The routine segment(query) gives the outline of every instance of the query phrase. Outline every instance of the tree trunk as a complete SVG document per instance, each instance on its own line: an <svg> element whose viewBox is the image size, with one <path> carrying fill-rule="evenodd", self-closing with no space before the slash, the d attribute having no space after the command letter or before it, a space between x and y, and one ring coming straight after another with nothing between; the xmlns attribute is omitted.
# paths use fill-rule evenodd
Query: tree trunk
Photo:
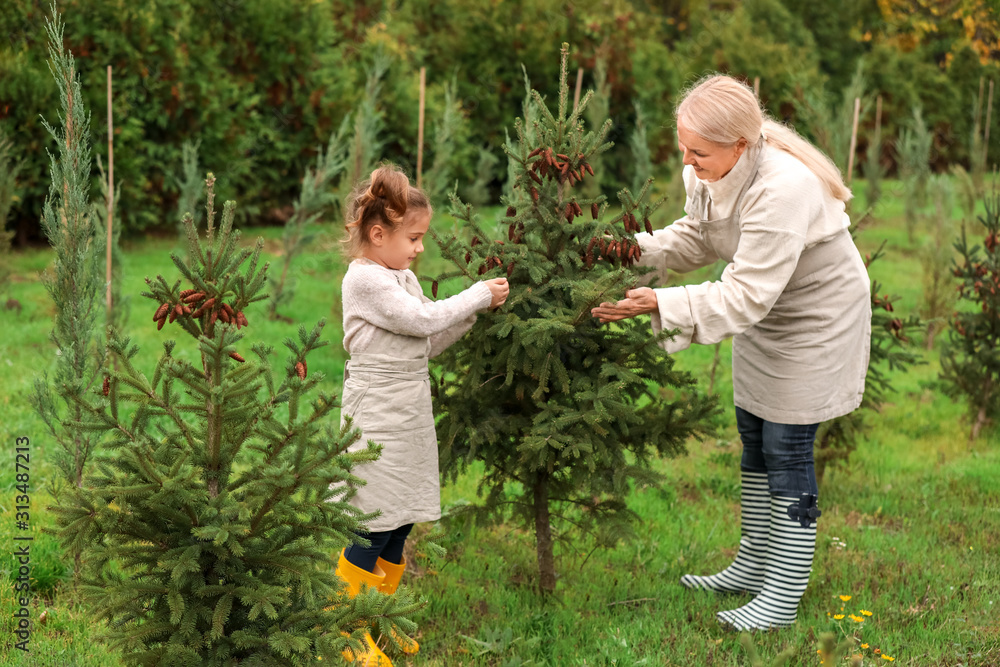
<svg viewBox="0 0 1000 667"><path fill-rule="evenodd" d="M539 572L539 585L542 592L547 593L555 592L555 576L553 548L548 500L548 473L543 471L536 478L533 489L535 518L536 547Z"/></svg>
<svg viewBox="0 0 1000 667"><path fill-rule="evenodd" d="M992 395L992 382L987 380L983 389L983 393L979 411L970 433L969 445L970 449L973 443L977 439L982 427L988 423L989 419L987 415L987 406L990 404Z"/></svg>

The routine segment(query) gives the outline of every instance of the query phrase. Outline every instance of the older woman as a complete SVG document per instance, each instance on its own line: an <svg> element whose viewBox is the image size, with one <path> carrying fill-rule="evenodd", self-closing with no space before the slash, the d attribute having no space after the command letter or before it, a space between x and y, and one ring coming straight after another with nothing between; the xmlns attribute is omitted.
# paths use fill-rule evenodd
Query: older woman
<svg viewBox="0 0 1000 667"><path fill-rule="evenodd" d="M695 86L676 108L677 134L684 156L685 216L661 231L637 235L644 265L655 267L662 283L668 270L686 272L722 259L729 263L718 282L657 289L634 288L618 303L603 303L591 312L603 322L650 313L653 330L679 330L664 346L671 352L686 349L691 343L712 344L733 336L733 378L737 425L742 441L741 541L733 564L712 576L683 575L683 586L725 592L754 592L755 598L740 608L718 612L721 623L742 630L791 626L811 572L815 546L818 490L814 472L813 445L818 423L852 412L861 403L868 363L871 317L868 274L849 234L845 203L852 196L832 162L789 128L767 119L751 89L729 76L711 76Z"/></svg>

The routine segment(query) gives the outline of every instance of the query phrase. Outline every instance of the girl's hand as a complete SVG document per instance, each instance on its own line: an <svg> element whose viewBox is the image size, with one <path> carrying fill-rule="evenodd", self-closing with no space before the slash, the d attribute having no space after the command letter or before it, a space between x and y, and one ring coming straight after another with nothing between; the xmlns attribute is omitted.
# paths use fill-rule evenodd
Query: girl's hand
<svg viewBox="0 0 1000 667"><path fill-rule="evenodd" d="M601 324L620 320L638 315L652 313L658 311L658 303L654 290L646 286L626 291L625 298L616 303L604 302L591 310L592 316L599 318Z"/></svg>
<svg viewBox="0 0 1000 667"><path fill-rule="evenodd" d="M509 286L507 278L498 278L485 281L485 283L491 292L492 298L489 308L492 310L504 304L509 293Z"/></svg>

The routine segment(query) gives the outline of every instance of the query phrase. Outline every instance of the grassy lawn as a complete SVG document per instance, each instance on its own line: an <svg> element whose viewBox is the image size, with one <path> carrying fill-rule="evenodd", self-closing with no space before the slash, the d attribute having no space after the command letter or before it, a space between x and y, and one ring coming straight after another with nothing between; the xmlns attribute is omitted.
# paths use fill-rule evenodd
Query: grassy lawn
<svg viewBox="0 0 1000 667"><path fill-rule="evenodd" d="M737 635L722 630L714 613L747 603L750 597L688 592L677 583L682 573L713 573L731 562L739 537L739 446L732 411L729 345L724 344L715 386L724 410L717 438L689 443L689 456L657 463L667 482L633 490L630 504L641 517L636 538L596 552L586 539L567 534L557 547L557 594L544 598L534 588L534 536L508 526L479 526L442 521L444 557L432 556L426 546L431 526L416 527L408 582L427 602L417 617L421 653L393 659L396 666L519 665L750 665ZM822 482L816 560L795 628L752 636L766 664L788 646L796 651L790 665L818 665L817 638L824 631L857 637L864 663L920 666L984 667L1000 663L1000 431L994 426L969 447L965 408L946 399L937 386L938 351L922 352L925 364L892 377L896 390L846 467L830 468ZM0 665L119 667L122 663L99 642L99 630L65 585L68 563L53 539L40 530L54 523L47 510L59 476L53 461L54 446L27 400L37 375L53 371L56 351L48 336L53 308L39 277L53 257L47 250L29 250L13 256L14 276L5 297L19 300L21 311L5 311L0 342L3 417L0 433L10 463L0 482L0 542L13 552L15 489L13 453L17 436L31 438L32 614L34 621L30 656L13 649L16 564L11 556L0 561ZM296 328L326 317L328 347L310 363L310 372L323 371L329 390L339 387L345 355L341 346L339 287L344 268L335 226L328 226L294 269L299 284L293 304L285 312L296 324L265 321L262 303L249 312L249 338L279 346ZM922 288L919 252L928 232L922 227L913 243L908 241L899 200L889 198L857 240L863 253L887 240L887 254L870 271L906 314L919 306ZM178 334L169 326L158 332L150 319L156 305L140 296L146 276L176 276L168 252L184 250L171 238L138 238L125 243L124 293L131 295L129 333L141 349L139 366L150 371L163 341ZM676 357L706 387L714 348L697 346ZM476 470L443 491L446 508L475 501ZM278 260L280 229L245 229L246 243L263 234L268 255ZM420 265L420 273L432 276L443 266L432 242ZM433 225L446 232L454 223L440 214ZM873 613L861 624L849 618L863 609ZM681 277L685 283L705 279L699 275Z"/></svg>

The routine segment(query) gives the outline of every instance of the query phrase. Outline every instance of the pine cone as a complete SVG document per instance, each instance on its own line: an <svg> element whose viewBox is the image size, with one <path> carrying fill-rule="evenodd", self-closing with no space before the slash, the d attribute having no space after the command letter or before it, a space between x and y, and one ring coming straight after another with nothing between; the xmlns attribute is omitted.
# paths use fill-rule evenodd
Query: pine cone
<svg viewBox="0 0 1000 667"><path fill-rule="evenodd" d="M512 260L508 265L506 271L507 277L510 278L513 272L514 267L514 263Z"/></svg>
<svg viewBox="0 0 1000 667"><path fill-rule="evenodd" d="M517 212L516 213L516 208L513 206L508 206L506 213L507 218L508 217L515 217Z"/></svg>
<svg viewBox="0 0 1000 667"><path fill-rule="evenodd" d="M110 380L109 376L105 376L103 382L102 392L104 396L108 396L110 392Z"/></svg>
<svg viewBox="0 0 1000 667"><path fill-rule="evenodd" d="M237 320L239 324L240 324L244 327L248 326L248 321L243 312L239 311L236 315Z"/></svg>
<svg viewBox="0 0 1000 667"><path fill-rule="evenodd" d="M599 213L599 205L596 201L591 204L591 212L593 220L597 220Z"/></svg>
<svg viewBox="0 0 1000 667"><path fill-rule="evenodd" d="M181 298L183 302L188 304L197 302L205 298L206 294L203 292L195 292Z"/></svg>
<svg viewBox="0 0 1000 667"><path fill-rule="evenodd" d="M153 322L163 319L168 314L169 304L164 303L159 306L154 315Z"/></svg>
<svg viewBox="0 0 1000 667"><path fill-rule="evenodd" d="M652 228L651 223L648 217L645 217L643 223L644 221L644 225L646 233L650 234L654 233Z"/></svg>
<svg viewBox="0 0 1000 667"><path fill-rule="evenodd" d="M238 353L234 351L229 353L229 356L235 360L241 363L245 363L245 359Z"/></svg>
<svg viewBox="0 0 1000 667"><path fill-rule="evenodd" d="M157 331L161 330L166 322L166 317L162 318L157 321Z"/></svg>
<svg viewBox="0 0 1000 667"><path fill-rule="evenodd" d="M180 292L180 298L183 299L188 296L195 293L197 291L194 289L187 289Z"/></svg>
<svg viewBox="0 0 1000 667"><path fill-rule="evenodd" d="M196 318L201 316L205 311L210 309L214 306L215 302L215 298L209 298L201 304L199 308L192 313L192 317Z"/></svg>
<svg viewBox="0 0 1000 667"><path fill-rule="evenodd" d="M300 360L295 366L295 371L299 378L303 380L306 379L306 369L304 364Z"/></svg>
<svg viewBox="0 0 1000 667"><path fill-rule="evenodd" d="M433 298L437 298L438 292L438 283L435 279L432 283L431 290Z"/></svg>
<svg viewBox="0 0 1000 667"><path fill-rule="evenodd" d="M540 147L535 149L528 154L529 159L538 155L542 153L544 149Z"/></svg>

